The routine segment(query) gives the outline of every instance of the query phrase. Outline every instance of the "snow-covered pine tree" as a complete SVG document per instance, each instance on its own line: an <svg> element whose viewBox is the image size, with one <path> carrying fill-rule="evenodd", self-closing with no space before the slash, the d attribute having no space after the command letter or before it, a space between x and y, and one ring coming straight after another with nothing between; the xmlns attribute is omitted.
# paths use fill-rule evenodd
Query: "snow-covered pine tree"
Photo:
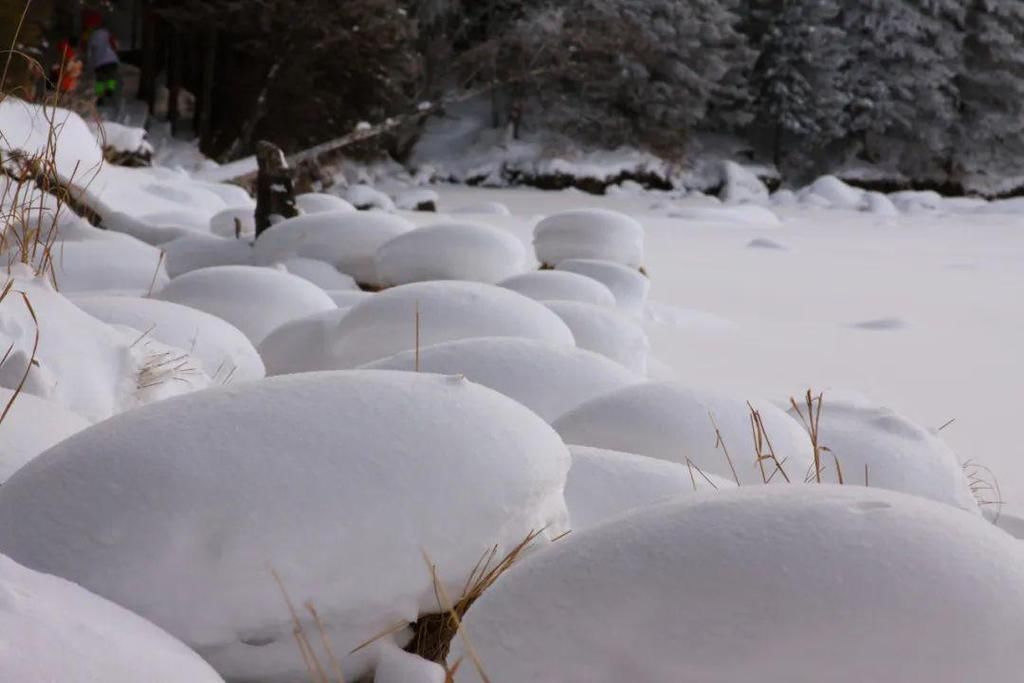
<svg viewBox="0 0 1024 683"><path fill-rule="evenodd" d="M760 42L761 53L755 66L752 82L755 98L755 138L771 151L774 161L786 175L811 169L815 154L843 136L847 129L846 113L850 100L842 78L850 58L842 30L834 24L840 10L835 0L784 0L768 25Z"/></svg>
<svg viewBox="0 0 1024 683"><path fill-rule="evenodd" d="M964 67L959 79L959 85L962 109L954 158L957 180L972 189L1001 191L992 178L1024 175L1024 39L1024 3L1019 0L973 0L967 10Z"/></svg>
<svg viewBox="0 0 1024 683"><path fill-rule="evenodd" d="M868 159L920 177L939 174L948 162L958 110L955 78L959 68L963 38L962 22L964 14L962 0L861 0L855 3L843 3L840 21L852 50L852 58L845 73L851 97L850 118L850 141L856 143L859 152Z"/></svg>

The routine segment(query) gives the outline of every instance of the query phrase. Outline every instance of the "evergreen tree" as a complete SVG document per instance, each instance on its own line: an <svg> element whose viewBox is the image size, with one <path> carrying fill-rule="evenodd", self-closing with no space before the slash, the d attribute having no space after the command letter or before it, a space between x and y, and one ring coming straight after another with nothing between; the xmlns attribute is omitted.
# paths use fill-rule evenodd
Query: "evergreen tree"
<svg viewBox="0 0 1024 683"><path fill-rule="evenodd" d="M840 10L834 0L786 0L767 28L761 41L761 52L752 78L755 95L755 127L770 148L776 165L781 168L802 170L814 162L814 154L845 134L848 123L846 115L849 101L842 75L849 61L849 54L842 30L834 24Z"/></svg>
<svg viewBox="0 0 1024 683"><path fill-rule="evenodd" d="M851 98L850 117L850 136L869 160L891 164L908 173L933 172L947 161L952 143L951 133L957 118L956 74L960 71L959 62L963 39L962 25L963 9L960 0L862 0L856 3L845 3L839 20L854 53L845 74Z"/></svg>
<svg viewBox="0 0 1024 683"><path fill-rule="evenodd" d="M955 162L957 174L966 177L960 179L970 183L972 176L997 174L1020 175L1024 172L1024 47L1024 4L1018 0L974 0L967 11L964 68L959 80L962 109Z"/></svg>

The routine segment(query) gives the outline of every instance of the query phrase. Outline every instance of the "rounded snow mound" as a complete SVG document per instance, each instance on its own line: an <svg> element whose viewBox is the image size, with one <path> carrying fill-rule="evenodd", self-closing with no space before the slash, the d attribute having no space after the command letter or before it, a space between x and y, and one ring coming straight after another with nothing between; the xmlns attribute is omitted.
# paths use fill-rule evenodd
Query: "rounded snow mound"
<svg viewBox="0 0 1024 683"><path fill-rule="evenodd" d="M187 351L201 362L204 370L215 382L258 380L265 375L264 366L252 343L241 331L223 319L194 308L156 299L104 296L74 297L73 303L90 315L109 324L130 327L168 346Z"/></svg>
<svg viewBox="0 0 1024 683"><path fill-rule="evenodd" d="M1019 629L1024 608L1024 558L1018 542L978 518L933 502L883 490L797 484L791 487L758 487L696 495L640 511L567 538L513 568L469 610L462 624L486 673L493 681L558 681L562 683L609 683L676 680L681 671L693 681L787 683L822 680L823 671L830 683L1015 680L1024 665ZM461 666L456 682L479 681L473 666ZM449 661L467 654L458 640Z"/></svg>
<svg viewBox="0 0 1024 683"><path fill-rule="evenodd" d="M802 203L815 203L815 199L821 200L830 207L851 210L861 210L865 200L865 192L851 186L834 176L827 175L819 178L810 185L802 189L797 195Z"/></svg>
<svg viewBox="0 0 1024 683"><path fill-rule="evenodd" d="M345 198L351 205L360 210L368 210L375 209L388 212L395 210L395 205L392 199L386 194L366 184L357 184L349 187L345 191Z"/></svg>
<svg viewBox="0 0 1024 683"><path fill-rule="evenodd" d="M995 526L1018 540L1024 540L1024 511L1017 505L995 504L985 506L982 511L985 518Z"/></svg>
<svg viewBox="0 0 1024 683"><path fill-rule="evenodd" d="M46 279L33 277L30 270L19 264L15 267L10 292L0 304L0 348L5 349L3 362L0 366L0 387L15 389L24 380L23 392L57 403L92 421L101 420L117 413L152 401L206 387L210 383L199 362L183 350L171 348L132 330L117 329L87 314L54 290Z"/></svg>
<svg viewBox="0 0 1024 683"><path fill-rule="evenodd" d="M192 234L179 237L160 245L165 254L165 263L168 273L172 279L189 272L203 268L228 265L247 265L252 257L252 245L249 241L222 238L212 235Z"/></svg>
<svg viewBox="0 0 1024 683"><path fill-rule="evenodd" d="M62 241L54 245L49 263L52 267L52 279L61 293L113 291L144 295L151 290L158 290L170 280L160 250L137 240L117 240L88 239L75 241ZM13 255L9 252L1 257L11 261ZM40 251L35 260L39 265L43 257Z"/></svg>
<svg viewBox="0 0 1024 683"><path fill-rule="evenodd" d="M194 652L159 628L121 607L63 579L32 571L0 554L0 630L3 634L3 650L0 654L0 680L24 683L50 681L65 683L137 683L141 681L156 683L222 683L221 677Z"/></svg>
<svg viewBox="0 0 1024 683"><path fill-rule="evenodd" d="M426 188L413 188L403 192L395 198L395 206L399 209L409 211L423 211L432 212L436 211L439 200L439 196L436 191Z"/></svg>
<svg viewBox="0 0 1024 683"><path fill-rule="evenodd" d="M539 301L576 301L601 306L613 307L616 303L615 297L609 288L592 278L579 274L554 270L542 270L516 275L504 280L499 285Z"/></svg>
<svg viewBox="0 0 1024 683"><path fill-rule="evenodd" d="M891 410L868 403L864 399L835 397L826 392L822 401L818 431L818 444L827 449L822 466L824 480L838 483L837 460L844 483L858 485L867 485L916 495L977 512L978 506L960 462L956 455L939 437ZM805 424L809 409L801 405L801 414L791 408L790 414Z"/></svg>
<svg viewBox="0 0 1024 683"><path fill-rule="evenodd" d="M443 374L460 374L475 382L504 394L529 408L549 422L590 399L620 388L642 382L643 378L600 355L570 346L556 345L532 339L506 337L502 338L471 338L442 343L421 349L419 355L419 371ZM366 368L415 371L417 359L415 349L369 364Z"/></svg>
<svg viewBox="0 0 1024 683"><path fill-rule="evenodd" d="M535 228L533 242L537 258L543 264L554 266L564 260L581 258L612 261L636 268L641 267L644 261L644 230L641 224L630 216L614 211L602 209L579 209L554 214L540 221Z"/></svg>
<svg viewBox="0 0 1024 683"><path fill-rule="evenodd" d="M647 373L647 363L650 346L647 335L642 326L619 311L603 306L575 301L549 301L544 304L562 319L572 332L577 345L581 348L592 351L616 361L632 371L643 375Z"/></svg>
<svg viewBox="0 0 1024 683"><path fill-rule="evenodd" d="M297 195L295 199L297 208L304 214L313 214L331 212L354 212L356 209L351 203L337 196L324 193L305 193Z"/></svg>
<svg viewBox="0 0 1024 683"><path fill-rule="evenodd" d="M267 265L297 256L325 261L365 285L378 286L382 284L376 270L375 257L377 250L388 241L415 228L411 222L398 216L379 212L357 212L338 210L295 217L281 222L264 231L254 245L253 254L254 262L260 265Z"/></svg>
<svg viewBox="0 0 1024 683"><path fill-rule="evenodd" d="M252 239L255 235L255 208L250 206L234 207L225 209L213 215L210 220L210 231L215 235L226 238L243 238Z"/></svg>
<svg viewBox="0 0 1024 683"><path fill-rule="evenodd" d="M569 259L560 262L556 267L556 271L564 271L579 274L596 280L607 287L613 294L617 306L627 312L637 314L642 312L647 299L650 287L649 279L636 270L613 262L588 259Z"/></svg>
<svg viewBox="0 0 1024 683"><path fill-rule="evenodd" d="M435 281L400 286L377 293L353 307L330 328L324 357L314 360L320 369L345 369L357 367L416 347L416 323L418 310L420 323L420 348L454 340L476 337L517 337L533 339L561 346L574 346L573 336L570 330L556 315L539 303L503 288L473 282ZM297 345L286 353L290 358L316 357L317 350Z"/></svg>
<svg viewBox="0 0 1024 683"><path fill-rule="evenodd" d="M326 291L335 291L358 290L358 285L352 277L339 271L333 266L323 261L300 257L293 257L281 262L288 272L307 280Z"/></svg>
<svg viewBox="0 0 1024 683"><path fill-rule="evenodd" d="M0 550L31 567L68 578L135 611L187 642L230 680L304 680L305 669L296 651L291 620L270 570L274 568L291 597L314 601L335 653L345 653L396 624L438 610L433 582L422 552L429 554L449 595L458 595L485 551L497 544L499 558L533 531L544 529L553 536L565 529L566 515L562 490L571 459L557 434L537 416L508 398L461 378L411 373L357 371L283 377L202 392L185 401L170 400L94 426L35 459L0 488ZM372 651L348 660L347 680L359 678ZM303 609L306 632L318 632Z"/></svg>
<svg viewBox="0 0 1024 683"><path fill-rule="evenodd" d="M258 351L265 365L268 376L272 376L332 369L331 345L340 321L349 313L350 306L325 311L285 323L269 334L259 345Z"/></svg>
<svg viewBox="0 0 1024 683"><path fill-rule="evenodd" d="M329 296L321 289L304 279L279 270L247 266L218 266L192 271L172 280L155 298L192 307L223 319L241 330L256 345L278 326L295 319L336 308Z"/></svg>
<svg viewBox="0 0 1024 683"><path fill-rule="evenodd" d="M349 309L373 296L373 292L368 292L356 289L352 290L328 290L327 293L337 305L339 309Z"/></svg>
<svg viewBox="0 0 1024 683"><path fill-rule="evenodd" d="M581 446L570 446L572 462L565 489L565 497L573 530L580 531L639 508L646 507L697 491L709 491L735 488L735 483L713 475L708 475L681 464L633 454Z"/></svg>
<svg viewBox="0 0 1024 683"><path fill-rule="evenodd" d="M378 250L375 259L378 278L387 286L434 280L466 280L493 284L523 269L526 254L522 243L509 233L489 225L466 223L440 223L416 229L393 238Z"/></svg>
<svg viewBox="0 0 1024 683"><path fill-rule="evenodd" d="M763 401L750 401L760 415L764 433L770 441L783 472L769 460L763 462L765 477L757 460L758 455L751 423L751 410L746 400L672 383L656 383L652 382L625 388L590 401L563 416L553 425L567 443L624 451L684 464L688 461L707 474L714 474L745 485L761 483L767 478L774 483L785 481L784 473L794 482L802 482L813 469L813 451L809 437L799 423L773 404ZM769 455L765 446L760 454ZM736 471L734 476L729 460Z"/></svg>
<svg viewBox="0 0 1024 683"><path fill-rule="evenodd" d="M22 392L10 403L15 391L8 389L0 388L0 411L10 404L11 408L0 425L0 484L7 480L17 469L38 455L66 438L91 425L86 419L56 403Z"/></svg>

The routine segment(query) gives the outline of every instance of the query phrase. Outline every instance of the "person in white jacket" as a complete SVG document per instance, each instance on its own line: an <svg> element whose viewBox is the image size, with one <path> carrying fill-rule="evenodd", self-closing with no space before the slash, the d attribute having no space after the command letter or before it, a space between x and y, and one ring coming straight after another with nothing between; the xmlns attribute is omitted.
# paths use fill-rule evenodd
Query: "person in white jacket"
<svg viewBox="0 0 1024 683"><path fill-rule="evenodd" d="M84 25L88 35L87 52L87 64L94 74L97 103L102 105L116 96L119 85L119 59L116 49L114 40L110 32L103 24L103 19L101 13L97 11L88 11L84 19Z"/></svg>

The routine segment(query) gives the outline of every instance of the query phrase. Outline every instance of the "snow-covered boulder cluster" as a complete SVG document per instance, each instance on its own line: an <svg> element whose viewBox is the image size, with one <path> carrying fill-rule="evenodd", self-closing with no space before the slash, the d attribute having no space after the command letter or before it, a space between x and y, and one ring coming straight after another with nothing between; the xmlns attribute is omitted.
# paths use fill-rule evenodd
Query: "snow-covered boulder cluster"
<svg viewBox="0 0 1024 683"><path fill-rule="evenodd" d="M15 207L9 176L0 176L4 272L0 279L0 681L307 683L327 678L397 683L492 680L597 683L688 680L729 683L1014 681L1024 669L1024 515L1015 507L978 506L981 484L939 435L864 397L828 392L819 404L798 407L707 386L651 357L651 346L671 324L696 363L736 326L708 313L649 302L645 225L635 216L602 208L576 208L535 216L510 211L529 202L451 201L411 178L373 185L374 173L351 173L343 189L298 195L298 214L256 234L254 202L245 190L176 170L104 166L96 137L78 116L62 111L57 176L80 192L99 228L33 187ZM794 256L787 240L761 236L796 210L870 211L880 217L950 205L924 192L887 196L854 189L833 176L771 197L750 167L720 165L723 198L660 196L662 220L726 232L743 258ZM0 151L46 147L45 120L32 105L0 100ZM613 206L651 201L638 186L621 188ZM466 629L457 639L443 614L453 602Z"/></svg>

